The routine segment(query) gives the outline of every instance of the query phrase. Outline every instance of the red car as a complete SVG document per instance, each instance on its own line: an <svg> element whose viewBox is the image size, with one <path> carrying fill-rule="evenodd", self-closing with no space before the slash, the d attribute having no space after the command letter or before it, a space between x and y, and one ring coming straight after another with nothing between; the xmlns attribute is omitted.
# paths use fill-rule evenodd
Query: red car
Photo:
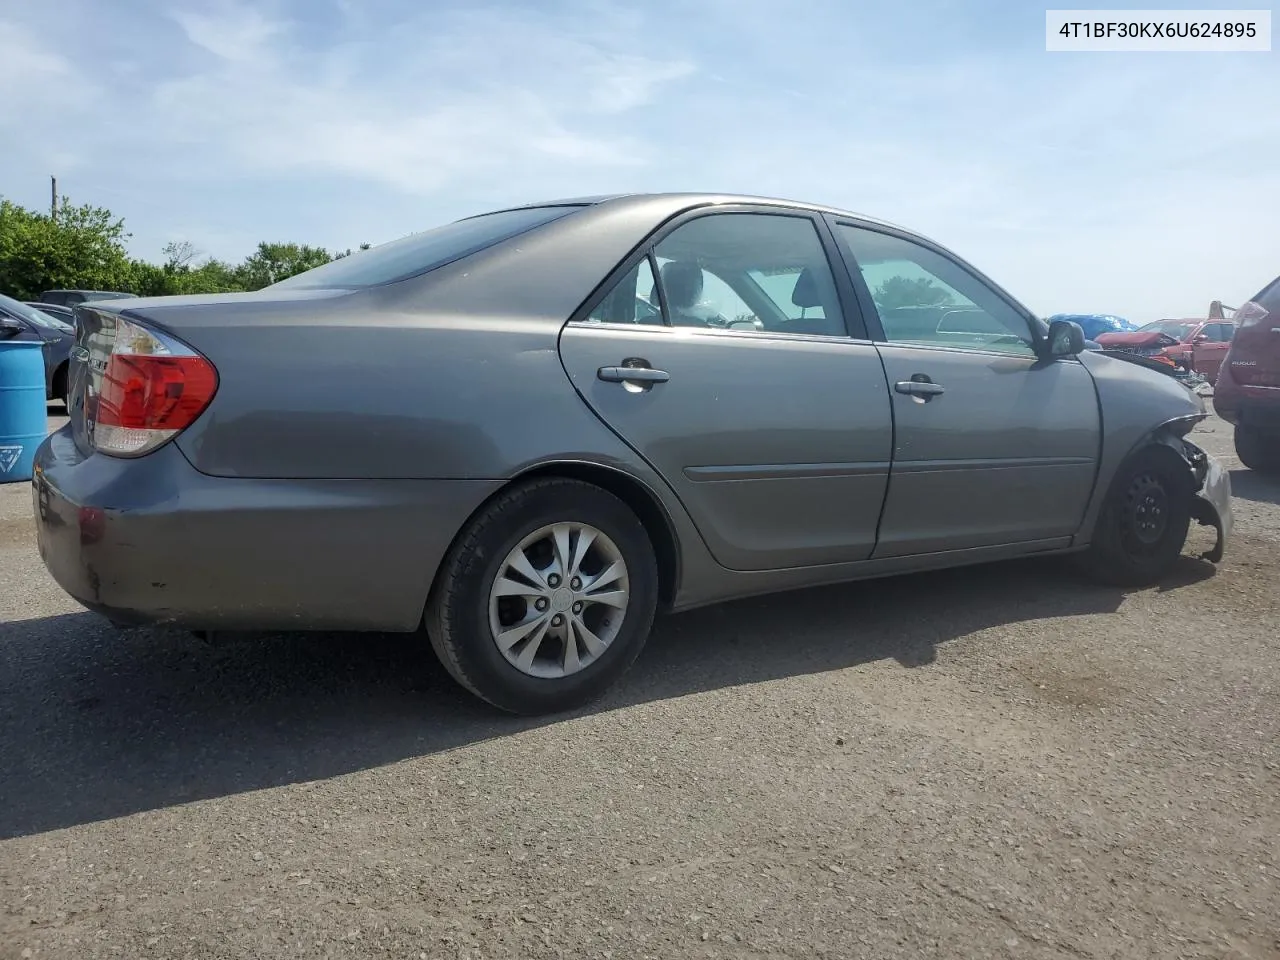
<svg viewBox="0 0 1280 960"><path fill-rule="evenodd" d="M1235 425L1235 443L1237 454L1246 466L1261 473L1280 474L1280 276L1236 312L1235 319L1238 329L1215 388L1214 407L1219 416Z"/></svg>
<svg viewBox="0 0 1280 960"><path fill-rule="evenodd" d="M1123 350L1146 356L1167 358L1175 363L1204 375L1211 385L1215 383L1220 369L1230 346L1235 332L1235 322L1226 320L1193 318L1189 319L1163 319L1149 323L1132 332L1113 332L1101 334L1095 340L1106 350Z"/></svg>

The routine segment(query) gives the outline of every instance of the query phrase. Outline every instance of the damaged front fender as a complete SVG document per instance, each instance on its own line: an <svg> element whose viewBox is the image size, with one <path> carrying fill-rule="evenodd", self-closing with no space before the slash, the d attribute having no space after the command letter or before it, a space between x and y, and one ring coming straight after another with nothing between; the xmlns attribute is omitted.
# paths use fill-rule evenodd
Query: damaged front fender
<svg viewBox="0 0 1280 960"><path fill-rule="evenodd" d="M1217 533L1215 545L1200 556L1216 564L1223 558L1227 541L1233 533L1234 519L1231 503L1231 488L1230 475L1220 462L1182 435L1203 417L1178 418L1164 425L1155 433L1154 440L1171 448L1187 463L1193 477L1194 491L1191 506L1191 515L1200 525L1213 527Z"/></svg>

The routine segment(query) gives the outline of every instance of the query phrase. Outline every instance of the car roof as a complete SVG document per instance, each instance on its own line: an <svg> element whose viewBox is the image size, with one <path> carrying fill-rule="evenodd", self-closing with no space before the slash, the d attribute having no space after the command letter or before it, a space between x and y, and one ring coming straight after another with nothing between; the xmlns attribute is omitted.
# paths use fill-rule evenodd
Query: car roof
<svg viewBox="0 0 1280 960"><path fill-rule="evenodd" d="M758 195L727 193L693 192L636 192L607 194L549 200L493 209L487 213L552 206L592 206L604 204L621 205L629 202L650 204L654 201L668 201L673 214L695 206L737 204L776 206L851 218L892 228L913 235L919 235L916 231L884 219L845 209L806 201Z"/></svg>
<svg viewBox="0 0 1280 960"><path fill-rule="evenodd" d="M137 295L120 291L98 290L83 288L56 288L44 291L42 295L54 293L108 294L114 297L133 297Z"/></svg>

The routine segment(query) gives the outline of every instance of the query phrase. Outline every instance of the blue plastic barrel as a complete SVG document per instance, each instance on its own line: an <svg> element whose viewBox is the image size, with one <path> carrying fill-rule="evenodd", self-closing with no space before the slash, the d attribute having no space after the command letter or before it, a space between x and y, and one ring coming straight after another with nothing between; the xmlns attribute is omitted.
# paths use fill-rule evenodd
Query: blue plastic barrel
<svg viewBox="0 0 1280 960"><path fill-rule="evenodd" d="M41 342L0 340L0 483L30 481L33 473L33 461L36 450L47 434L47 408L44 363Z"/></svg>

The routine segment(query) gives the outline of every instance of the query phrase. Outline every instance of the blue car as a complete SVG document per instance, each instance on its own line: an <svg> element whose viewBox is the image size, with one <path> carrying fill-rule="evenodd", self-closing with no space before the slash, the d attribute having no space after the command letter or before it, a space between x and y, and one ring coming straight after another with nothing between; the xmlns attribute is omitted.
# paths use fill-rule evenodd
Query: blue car
<svg viewBox="0 0 1280 960"><path fill-rule="evenodd" d="M1100 314L1057 314L1045 319L1048 324L1058 320L1070 321L1080 325L1087 341L1095 341L1100 334L1112 332L1131 332L1139 329L1138 325L1116 315Z"/></svg>
<svg viewBox="0 0 1280 960"><path fill-rule="evenodd" d="M69 354L75 339L75 327L59 319L7 296L0 295L0 339L28 340L41 343L45 365L46 399L66 403L68 378L67 377Z"/></svg>

